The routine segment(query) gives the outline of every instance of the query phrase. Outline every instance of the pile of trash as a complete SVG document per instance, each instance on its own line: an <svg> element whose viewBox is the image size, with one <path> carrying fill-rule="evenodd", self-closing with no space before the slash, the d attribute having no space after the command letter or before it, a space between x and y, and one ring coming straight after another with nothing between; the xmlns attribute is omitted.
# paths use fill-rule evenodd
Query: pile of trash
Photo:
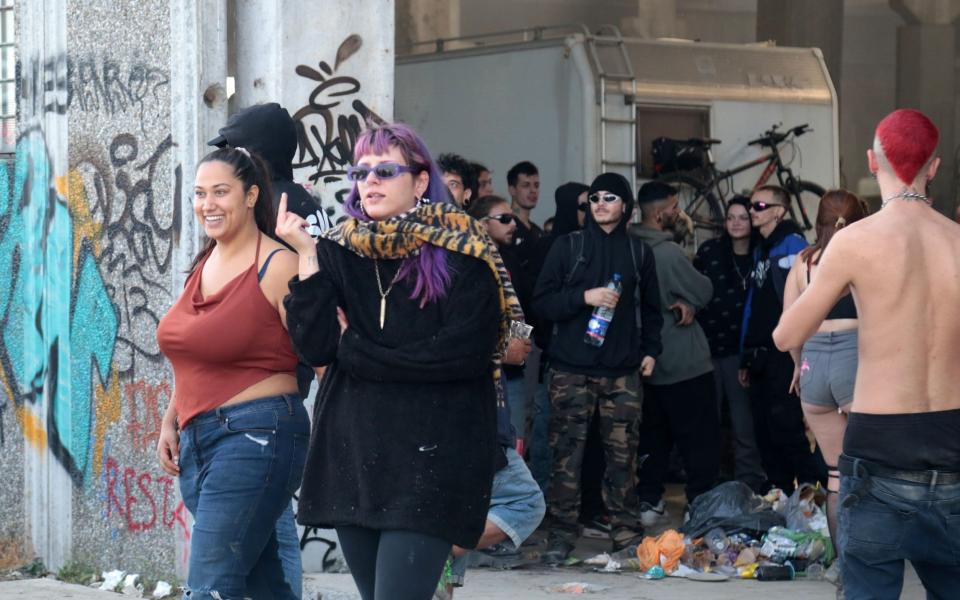
<svg viewBox="0 0 960 600"><path fill-rule="evenodd" d="M739 578L766 580L791 580L798 576L821 578L835 558L834 547L829 536L825 511L826 493L820 486L802 485L788 498L779 488L762 497L756 496L744 483L734 481L725 483L698 497L690 506L690 519L679 531L669 530L656 537L647 537L639 544L613 554L605 553L586 560L585 564L606 572L639 571L645 579L655 579L670 576L709 581Z"/></svg>

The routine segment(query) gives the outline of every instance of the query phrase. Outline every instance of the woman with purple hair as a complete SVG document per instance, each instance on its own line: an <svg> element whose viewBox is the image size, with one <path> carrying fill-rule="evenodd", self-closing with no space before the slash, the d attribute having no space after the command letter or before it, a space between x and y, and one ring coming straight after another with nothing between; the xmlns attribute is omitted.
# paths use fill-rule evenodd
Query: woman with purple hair
<svg viewBox="0 0 960 600"><path fill-rule="evenodd" d="M493 475L503 454L496 451L496 384L499 380L499 351L504 347L510 320L522 317L500 258L480 225L449 202L445 185L422 140L405 124L387 124L364 132L358 139L348 177L354 184L344 206L349 217L314 243L305 230L307 222L280 205L276 232L299 253L299 276L292 281L285 303L290 334L298 354L310 365L328 367L319 390L297 518L304 525L336 528L345 557L364 600L430 600L452 545L474 548L484 528Z"/></svg>

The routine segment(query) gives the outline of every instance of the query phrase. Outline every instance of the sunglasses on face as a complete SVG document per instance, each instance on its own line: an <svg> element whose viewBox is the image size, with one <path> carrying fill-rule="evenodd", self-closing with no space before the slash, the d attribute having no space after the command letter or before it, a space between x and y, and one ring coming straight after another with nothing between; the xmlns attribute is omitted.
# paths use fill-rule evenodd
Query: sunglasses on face
<svg viewBox="0 0 960 600"><path fill-rule="evenodd" d="M588 197L590 203L596 204L600 202L601 200L606 203L612 203L622 199L616 195L611 193L603 194L599 194L595 193Z"/></svg>
<svg viewBox="0 0 960 600"><path fill-rule="evenodd" d="M586 212L588 208L589 204L586 202L582 203L578 203L577 208L578 211L582 212Z"/></svg>
<svg viewBox="0 0 960 600"><path fill-rule="evenodd" d="M373 166L363 165L349 166L346 171L347 179L352 182L364 182L372 171L377 178L382 180L395 178L404 173L416 173L416 169L393 162L383 162Z"/></svg>
<svg viewBox="0 0 960 600"><path fill-rule="evenodd" d="M769 203L761 201L751 203L751 210L754 210L756 212L761 212L775 206L783 206L783 204L777 203Z"/></svg>
<svg viewBox="0 0 960 600"><path fill-rule="evenodd" d="M494 220L504 225L507 225L514 221L516 215L508 214L501 214L497 215L489 215L483 218L483 220Z"/></svg>

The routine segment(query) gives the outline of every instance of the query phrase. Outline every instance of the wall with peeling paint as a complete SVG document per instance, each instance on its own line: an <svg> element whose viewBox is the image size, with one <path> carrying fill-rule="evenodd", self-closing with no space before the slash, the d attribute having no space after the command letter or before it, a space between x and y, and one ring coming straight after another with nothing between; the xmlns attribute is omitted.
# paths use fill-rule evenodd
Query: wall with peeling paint
<svg viewBox="0 0 960 600"><path fill-rule="evenodd" d="M227 31L246 32L261 2L241 2L228 24L228 0L172 0L149 3L102 0L32 0L17 3L19 116L16 154L0 164L0 313L0 553L40 557L53 569L75 560L96 568L119 568L151 577L184 579L189 558L190 519L181 502L176 481L158 469L154 452L163 411L173 394L172 376L155 340L155 327L182 287L185 268L200 242L192 211L191 185L195 163L227 116ZM301 131L298 178L311 184L331 214L338 214L337 192L362 120L392 114L393 10L378 0L360 2L277 0L287 14L276 25L299 32L266 49L270 56L247 61L250 38L235 34L238 61L232 66L238 81L266 81L275 96L243 96L251 102L278 100L297 116ZM304 25L335 32L337 36L317 36ZM374 9L383 16L379 24L370 24ZM279 67L261 72L262 60Z"/></svg>

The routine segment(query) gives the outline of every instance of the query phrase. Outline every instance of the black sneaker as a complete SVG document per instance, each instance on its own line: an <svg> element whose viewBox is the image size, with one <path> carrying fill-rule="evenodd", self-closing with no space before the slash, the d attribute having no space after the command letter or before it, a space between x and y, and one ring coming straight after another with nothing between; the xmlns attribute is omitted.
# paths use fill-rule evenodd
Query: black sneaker
<svg viewBox="0 0 960 600"><path fill-rule="evenodd" d="M563 540L556 539L549 542L547 548L541 555L541 562L551 565L557 565L561 564L567 560L574 549L574 545Z"/></svg>
<svg viewBox="0 0 960 600"><path fill-rule="evenodd" d="M487 548L476 551L471 566L486 567L504 569L510 569L519 566L524 562L524 555L511 545L507 545L500 543Z"/></svg>
<svg viewBox="0 0 960 600"><path fill-rule="evenodd" d="M610 521L610 517L605 515L601 515L591 519L583 524L582 536L594 539L609 539L611 528Z"/></svg>
<svg viewBox="0 0 960 600"><path fill-rule="evenodd" d="M626 531L618 533L616 537L611 536L612 548L612 553L617 553L629 548L633 548L634 552L627 554L635 555L636 547L643 541L644 537L643 533L633 532L624 532Z"/></svg>

